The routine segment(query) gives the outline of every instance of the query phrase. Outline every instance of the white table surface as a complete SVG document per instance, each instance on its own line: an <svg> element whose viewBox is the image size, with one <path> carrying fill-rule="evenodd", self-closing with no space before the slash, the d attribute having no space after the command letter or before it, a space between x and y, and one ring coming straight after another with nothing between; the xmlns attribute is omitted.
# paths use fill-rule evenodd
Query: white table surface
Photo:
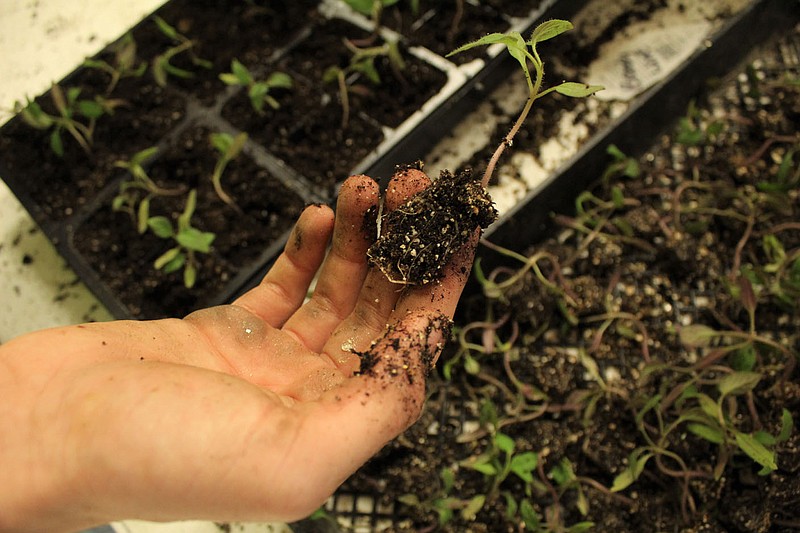
<svg viewBox="0 0 800 533"><path fill-rule="evenodd" d="M93 55L139 20L162 4L164 0L132 0L111 2L107 0L0 0L0 124L5 123L10 116L15 101L40 94L79 65L86 56ZM5 342L19 335L43 328L95 320L109 320L110 315L78 279L6 185L0 180L0 309L0 342ZM215 524L208 522L189 522L162 524L129 521L112 525L119 533L211 533L221 531ZM237 524L232 530L253 533L274 533L290 531L284 524Z"/></svg>

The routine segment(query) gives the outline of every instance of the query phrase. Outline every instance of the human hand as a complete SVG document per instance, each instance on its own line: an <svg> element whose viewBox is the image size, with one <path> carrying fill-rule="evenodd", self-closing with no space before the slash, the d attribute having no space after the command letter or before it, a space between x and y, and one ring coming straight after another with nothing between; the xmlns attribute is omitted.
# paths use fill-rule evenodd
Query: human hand
<svg viewBox="0 0 800 533"><path fill-rule="evenodd" d="M251 521L299 519L313 512L351 473L418 418L424 399L425 376L438 355L471 264L475 241L455 256L443 280L425 287L403 288L367 266L364 255L371 239L365 235L365 214L378 203L379 189L370 178L356 175L343 184L335 216L327 206L310 206L303 212L283 252L261 284L230 305L201 310L184 318L145 322L123 321L56 328L24 336L0 347L0 473L0 531L69 531L127 517L154 520L201 519ZM391 180L385 203L389 210L428 184L422 172L410 171ZM317 269L320 275L312 298L303 302ZM358 374L362 352L374 366Z"/></svg>

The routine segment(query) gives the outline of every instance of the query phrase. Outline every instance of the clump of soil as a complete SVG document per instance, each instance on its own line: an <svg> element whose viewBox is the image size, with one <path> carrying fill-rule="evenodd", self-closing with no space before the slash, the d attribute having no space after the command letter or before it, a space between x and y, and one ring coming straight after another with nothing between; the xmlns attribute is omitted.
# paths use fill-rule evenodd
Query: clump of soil
<svg viewBox="0 0 800 533"><path fill-rule="evenodd" d="M403 205L387 214L382 221L381 235L368 251L370 263L376 266L394 283L409 285L423 285L440 279L450 258L472 235L476 228L487 228L497 217L497 212L487 191L467 170L454 174L444 170L432 185L414 196Z"/></svg>

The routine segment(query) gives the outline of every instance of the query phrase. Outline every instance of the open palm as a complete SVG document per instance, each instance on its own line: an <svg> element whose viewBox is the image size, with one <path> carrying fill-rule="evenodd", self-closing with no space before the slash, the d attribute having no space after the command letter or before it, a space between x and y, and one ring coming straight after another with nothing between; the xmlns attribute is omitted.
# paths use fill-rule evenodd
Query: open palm
<svg viewBox="0 0 800 533"><path fill-rule="evenodd" d="M118 519L290 520L309 515L349 474L417 419L423 404L425 375L437 354L469 271L473 250L464 250L452 262L444 279L428 287L410 289L391 283L365 263L365 252L370 242L365 223L379 199L378 185L366 176L354 176L342 186L335 216L327 206L309 206L302 214L282 254L261 284L230 305L196 311L186 318L143 322L124 321L59 328L24 336L0 348L0 396L9 399L0 403L0 467L4 480L0 487L0 531L66 531ZM422 172L410 171L396 175L386 193L388 210L428 184ZM372 368L358 373L363 353L367 353ZM309 287L318 272L314 295L305 302Z"/></svg>

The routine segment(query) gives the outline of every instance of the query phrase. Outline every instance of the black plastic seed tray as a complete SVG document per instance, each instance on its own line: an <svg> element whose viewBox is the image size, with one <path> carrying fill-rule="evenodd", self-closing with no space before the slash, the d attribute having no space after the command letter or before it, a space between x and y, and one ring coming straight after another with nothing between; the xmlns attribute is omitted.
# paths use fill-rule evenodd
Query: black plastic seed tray
<svg viewBox="0 0 800 533"><path fill-rule="evenodd" d="M405 74L395 80L387 67L375 63L388 96L357 73L348 75L350 112L347 128L341 130L342 107L336 85L323 82L321 75L330 65L346 66L347 49L343 37L363 48L380 42L367 18L354 13L338 0L313 0L274 2L198 2L172 0L131 29L139 57L151 66L166 49L183 43L182 37L169 37L154 23L157 16L197 46L172 58L173 67L194 72L192 77L171 76L163 87L150 76L122 78L108 97L124 100L111 116L101 116L94 127L92 152L87 156L65 127L59 131L65 154L54 155L51 142L52 129L35 130L16 116L0 129L0 175L81 278L113 315L124 319L181 315L195 308L227 302L256 281L280 251L303 204L315 202L333 203L339 183L349 174L361 172L387 179L396 164L419 160L488 89L500 82L510 63L504 56L479 55L450 61L423 45L423 37L438 35L435 23L449 4L426 3L411 25L399 6L385 11L383 36L399 40L406 62ZM214 159L201 169L178 163L180 155L197 162L209 156L196 151L210 133L248 133L248 142L229 170L255 175L250 183L230 185L241 203L261 201L243 225L273 233L270 238L251 232L238 241L225 240L236 211L195 212L198 228L218 233L212 251L221 257L200 263L195 288L185 289L179 271L167 275L161 272L142 280L141 274L153 270L152 263L171 246L146 231L143 243L125 213L111 211L110 205L128 174L114 164L154 145L159 149L143 166L164 186L184 192L196 187L201 202ZM533 1L508 3L514 16L506 16L490 5L467 2L466 17L457 33L447 37L456 46L482 34L470 35L480 21L488 31L527 31L544 18L569 18L584 2ZM218 75L230 70L233 58L248 66L257 80L279 70L290 74L295 86L280 94L281 110L268 110L267 119L248 109L245 90L224 86ZM67 95L72 87L80 87L79 100L106 96L100 88L108 82L101 72L81 66L57 84ZM42 109L56 117L59 113L51 91L35 99ZM345 50L327 63L313 64L323 52L340 47ZM175 220L184 203L165 198L165 208ZM111 62L115 44L93 58ZM385 105L387 98L405 106L396 112ZM206 63L198 67L191 53ZM436 38L428 46L440 47Z"/></svg>

